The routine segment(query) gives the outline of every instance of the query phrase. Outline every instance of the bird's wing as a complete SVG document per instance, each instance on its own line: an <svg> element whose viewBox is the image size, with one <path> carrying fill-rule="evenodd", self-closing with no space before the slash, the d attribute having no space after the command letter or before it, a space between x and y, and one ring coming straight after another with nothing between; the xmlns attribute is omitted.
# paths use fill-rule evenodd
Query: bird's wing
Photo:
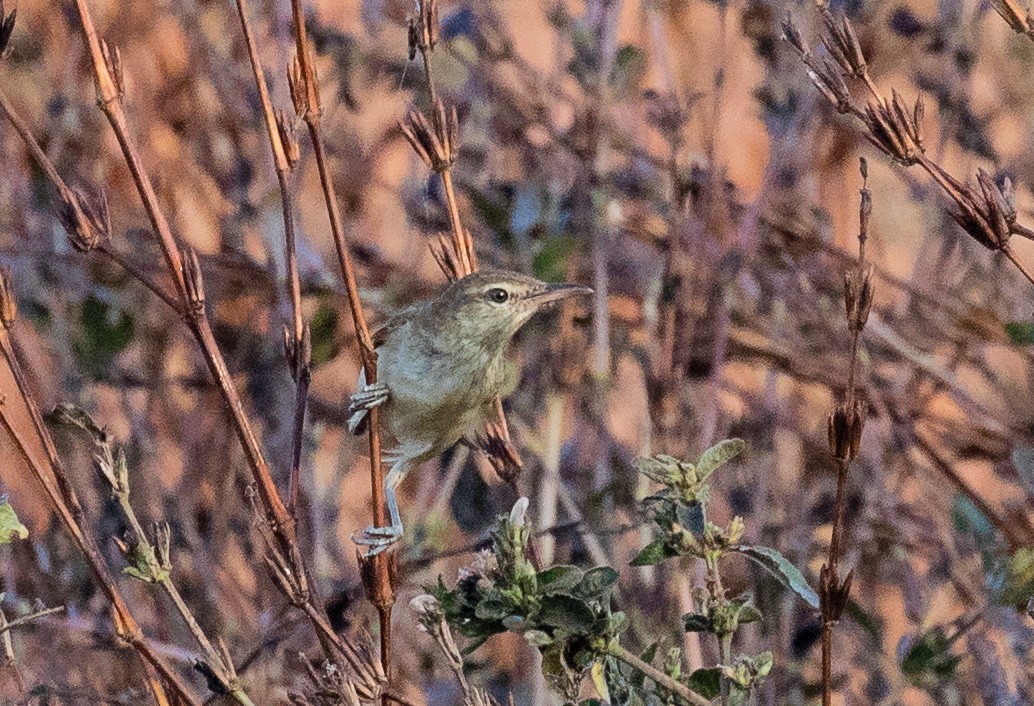
<svg viewBox="0 0 1034 706"><path fill-rule="evenodd" d="M373 331L371 337L375 350L386 343L391 333L406 324L415 316L421 313L429 306L429 302L419 302L402 309ZM366 430L368 415L368 410L360 409L350 416L348 422L348 431L355 435L362 435ZM365 370L361 370L357 384L357 390L363 389L366 384Z"/></svg>

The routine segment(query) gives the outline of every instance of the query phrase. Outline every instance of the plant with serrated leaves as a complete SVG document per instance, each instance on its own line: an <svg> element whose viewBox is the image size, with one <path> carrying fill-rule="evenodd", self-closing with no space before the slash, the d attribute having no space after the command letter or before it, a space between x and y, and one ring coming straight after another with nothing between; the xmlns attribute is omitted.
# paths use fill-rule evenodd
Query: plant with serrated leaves
<svg viewBox="0 0 1034 706"><path fill-rule="evenodd" d="M772 669L772 654L733 655L733 638L740 626L763 618L748 597L727 597L718 563L730 553L742 553L768 570L815 608L818 598L801 573L776 550L743 544L744 522L737 516L724 528L706 519L711 478L714 472L745 449L743 440L725 440L707 450L696 464L665 456L639 460L639 470L663 487L642 502L644 511L656 527L656 539L643 549L631 564L641 566L688 556L705 562L706 584L694 590L695 611L682 617L684 631L714 634L722 656L720 663L685 675L681 651L674 647L659 657L657 642L640 657L629 652L619 641L627 616L614 608L612 593L620 574L608 565L587 570L563 564L538 570L529 558L530 526L526 519L528 499L518 500L509 516L501 516L492 535L492 548L476 556L475 566L462 572L456 586L450 591L441 579L428 596L416 599L415 605L432 605L448 626L472 641L468 653L492 636L507 631L517 632L541 651L546 680L571 703L633 706L700 705L720 697L722 705L743 704ZM587 674L601 699L578 700Z"/></svg>

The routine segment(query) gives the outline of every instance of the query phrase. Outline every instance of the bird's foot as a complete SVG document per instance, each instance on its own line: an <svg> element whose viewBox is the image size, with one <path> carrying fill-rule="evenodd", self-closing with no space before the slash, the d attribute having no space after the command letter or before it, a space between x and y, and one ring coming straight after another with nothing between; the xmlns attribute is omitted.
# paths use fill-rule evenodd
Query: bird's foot
<svg viewBox="0 0 1034 706"><path fill-rule="evenodd" d="M390 393L388 386L384 383L378 382L371 385L364 385L351 396L348 411L348 428L351 434L359 433L364 426L367 415L370 410L383 404L389 399Z"/></svg>
<svg viewBox="0 0 1034 706"><path fill-rule="evenodd" d="M376 555L384 551L401 539L403 533L401 528L396 526L376 527L367 527L361 534L353 534L352 540L355 544L366 547L364 554L368 558Z"/></svg>
<svg viewBox="0 0 1034 706"><path fill-rule="evenodd" d="M350 415L362 411L372 409L385 403L389 396L389 387L384 383L378 382L370 385L365 385L351 396L348 411Z"/></svg>

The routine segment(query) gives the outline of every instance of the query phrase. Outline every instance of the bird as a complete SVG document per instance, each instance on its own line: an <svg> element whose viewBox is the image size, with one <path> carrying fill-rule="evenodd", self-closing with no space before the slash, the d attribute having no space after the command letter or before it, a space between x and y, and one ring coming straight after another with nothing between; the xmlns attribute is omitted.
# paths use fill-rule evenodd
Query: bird
<svg viewBox="0 0 1034 706"><path fill-rule="evenodd" d="M372 336L377 356L377 382L367 385L364 370L348 407L348 428L354 435L364 432L371 408L379 407L380 428L394 440L395 447L387 447L382 460L392 464L383 484L390 517L389 527L369 527L352 539L372 557L400 540L404 532L395 491L411 470L445 451L464 438L469 439L492 417L495 397L511 392L517 381L516 368L506 355L511 339L539 310L566 298L593 293L591 287L565 283L548 283L514 271L483 269L454 281L432 298L412 304L388 319Z"/></svg>

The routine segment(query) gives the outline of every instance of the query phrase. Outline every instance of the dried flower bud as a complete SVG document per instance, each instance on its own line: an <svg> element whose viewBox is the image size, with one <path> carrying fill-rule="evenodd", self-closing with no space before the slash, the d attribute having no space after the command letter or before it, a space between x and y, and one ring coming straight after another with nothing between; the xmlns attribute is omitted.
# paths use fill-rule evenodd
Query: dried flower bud
<svg viewBox="0 0 1034 706"><path fill-rule="evenodd" d="M866 138L881 151L906 166L914 165L922 152L921 141L921 132L914 122L916 115L922 116L922 108L911 111L905 111L903 100L896 94L891 108L881 103L868 103L862 119L868 128Z"/></svg>
<svg viewBox="0 0 1034 706"><path fill-rule="evenodd" d="M288 83L294 109L297 115L304 115L306 108L306 88L301 64L296 54L289 65L287 74L288 78Z"/></svg>
<svg viewBox="0 0 1034 706"><path fill-rule="evenodd" d="M205 298L203 279L199 261L196 252L191 248L182 248L181 253L181 267L187 295L193 315L200 315L204 312Z"/></svg>
<svg viewBox="0 0 1034 706"><path fill-rule="evenodd" d="M799 27L793 14L788 11L782 23L783 35L783 40L786 41L795 49L802 59L806 61L810 58L811 54L810 48Z"/></svg>
<svg viewBox="0 0 1034 706"><path fill-rule="evenodd" d="M977 183L979 191L971 186L952 181L956 191L949 193L955 201L957 208L948 211L952 218L968 233L981 244L992 250L1001 250L1007 246L1017 220L1014 190L1010 179L1006 179L1001 188L996 184L990 174L981 169L977 175Z"/></svg>
<svg viewBox="0 0 1034 706"><path fill-rule="evenodd" d="M308 77L305 68L297 55L293 58L288 70L288 82L293 104L296 114L303 117L310 113L317 116L322 115L322 110L318 77L315 67L315 54L310 44L307 50L307 64L310 70Z"/></svg>
<svg viewBox="0 0 1034 706"><path fill-rule="evenodd" d="M80 252L89 252L110 237L110 219L107 204L106 194L102 192L92 200L82 193L67 190L62 191L62 200L57 209L57 216L68 236L73 247Z"/></svg>
<svg viewBox="0 0 1034 706"><path fill-rule="evenodd" d="M824 564L820 571L819 589L820 613L824 622L835 622L840 619L850 597L850 591L853 580L853 569L848 575L844 582L840 583L837 573Z"/></svg>
<svg viewBox="0 0 1034 706"><path fill-rule="evenodd" d="M861 331L867 322L870 312L874 294L873 277L873 267L869 265L860 269L856 269L845 275L845 307L849 330L853 332Z"/></svg>
<svg viewBox="0 0 1034 706"><path fill-rule="evenodd" d="M405 119L399 123L402 132L414 150L423 161L436 172L441 172L451 167L455 160L458 143L458 120L455 108L446 109L441 101L436 101L432 111L432 118L430 122L419 110L412 110Z"/></svg>
<svg viewBox="0 0 1034 706"><path fill-rule="evenodd" d="M827 33L823 40L824 44L837 63L846 74L861 78L866 74L867 68L865 58L855 32L850 22L846 16L841 16L839 23L826 6L820 6L819 10L822 15Z"/></svg>
<svg viewBox="0 0 1034 706"><path fill-rule="evenodd" d="M0 322L6 329L10 329L16 320L17 316L17 305L12 284L10 271L6 268L0 267Z"/></svg>
<svg viewBox="0 0 1034 706"><path fill-rule="evenodd" d="M408 53L408 61L414 61L419 46L420 34L419 24L415 18L409 18L407 25Z"/></svg>
<svg viewBox="0 0 1034 706"><path fill-rule="evenodd" d="M305 322L302 329L302 334L300 342L295 340L295 336L291 326L285 325L283 329L283 336L285 357L293 378L297 383L300 375L308 375L311 359L311 336L309 324Z"/></svg>
<svg viewBox="0 0 1034 706"><path fill-rule="evenodd" d="M12 10L9 15L5 15L3 2L0 2L0 59L4 58L8 52L10 39L15 25L17 9Z"/></svg>
<svg viewBox="0 0 1034 706"><path fill-rule="evenodd" d="M450 282L456 281L462 277L462 267L459 261L450 237L443 233L439 233L434 241L429 245L433 256L442 271Z"/></svg>
<svg viewBox="0 0 1034 706"><path fill-rule="evenodd" d="M838 111L843 114L850 112L852 108L851 95L841 73L829 60L825 59L822 67L817 69L811 64L806 65L807 74L814 85Z"/></svg>
<svg viewBox="0 0 1034 706"><path fill-rule="evenodd" d="M867 412L867 404L861 400L856 400L851 408L845 403L837 406L828 418L828 440L831 452L836 459L843 461L850 461L857 457Z"/></svg>

